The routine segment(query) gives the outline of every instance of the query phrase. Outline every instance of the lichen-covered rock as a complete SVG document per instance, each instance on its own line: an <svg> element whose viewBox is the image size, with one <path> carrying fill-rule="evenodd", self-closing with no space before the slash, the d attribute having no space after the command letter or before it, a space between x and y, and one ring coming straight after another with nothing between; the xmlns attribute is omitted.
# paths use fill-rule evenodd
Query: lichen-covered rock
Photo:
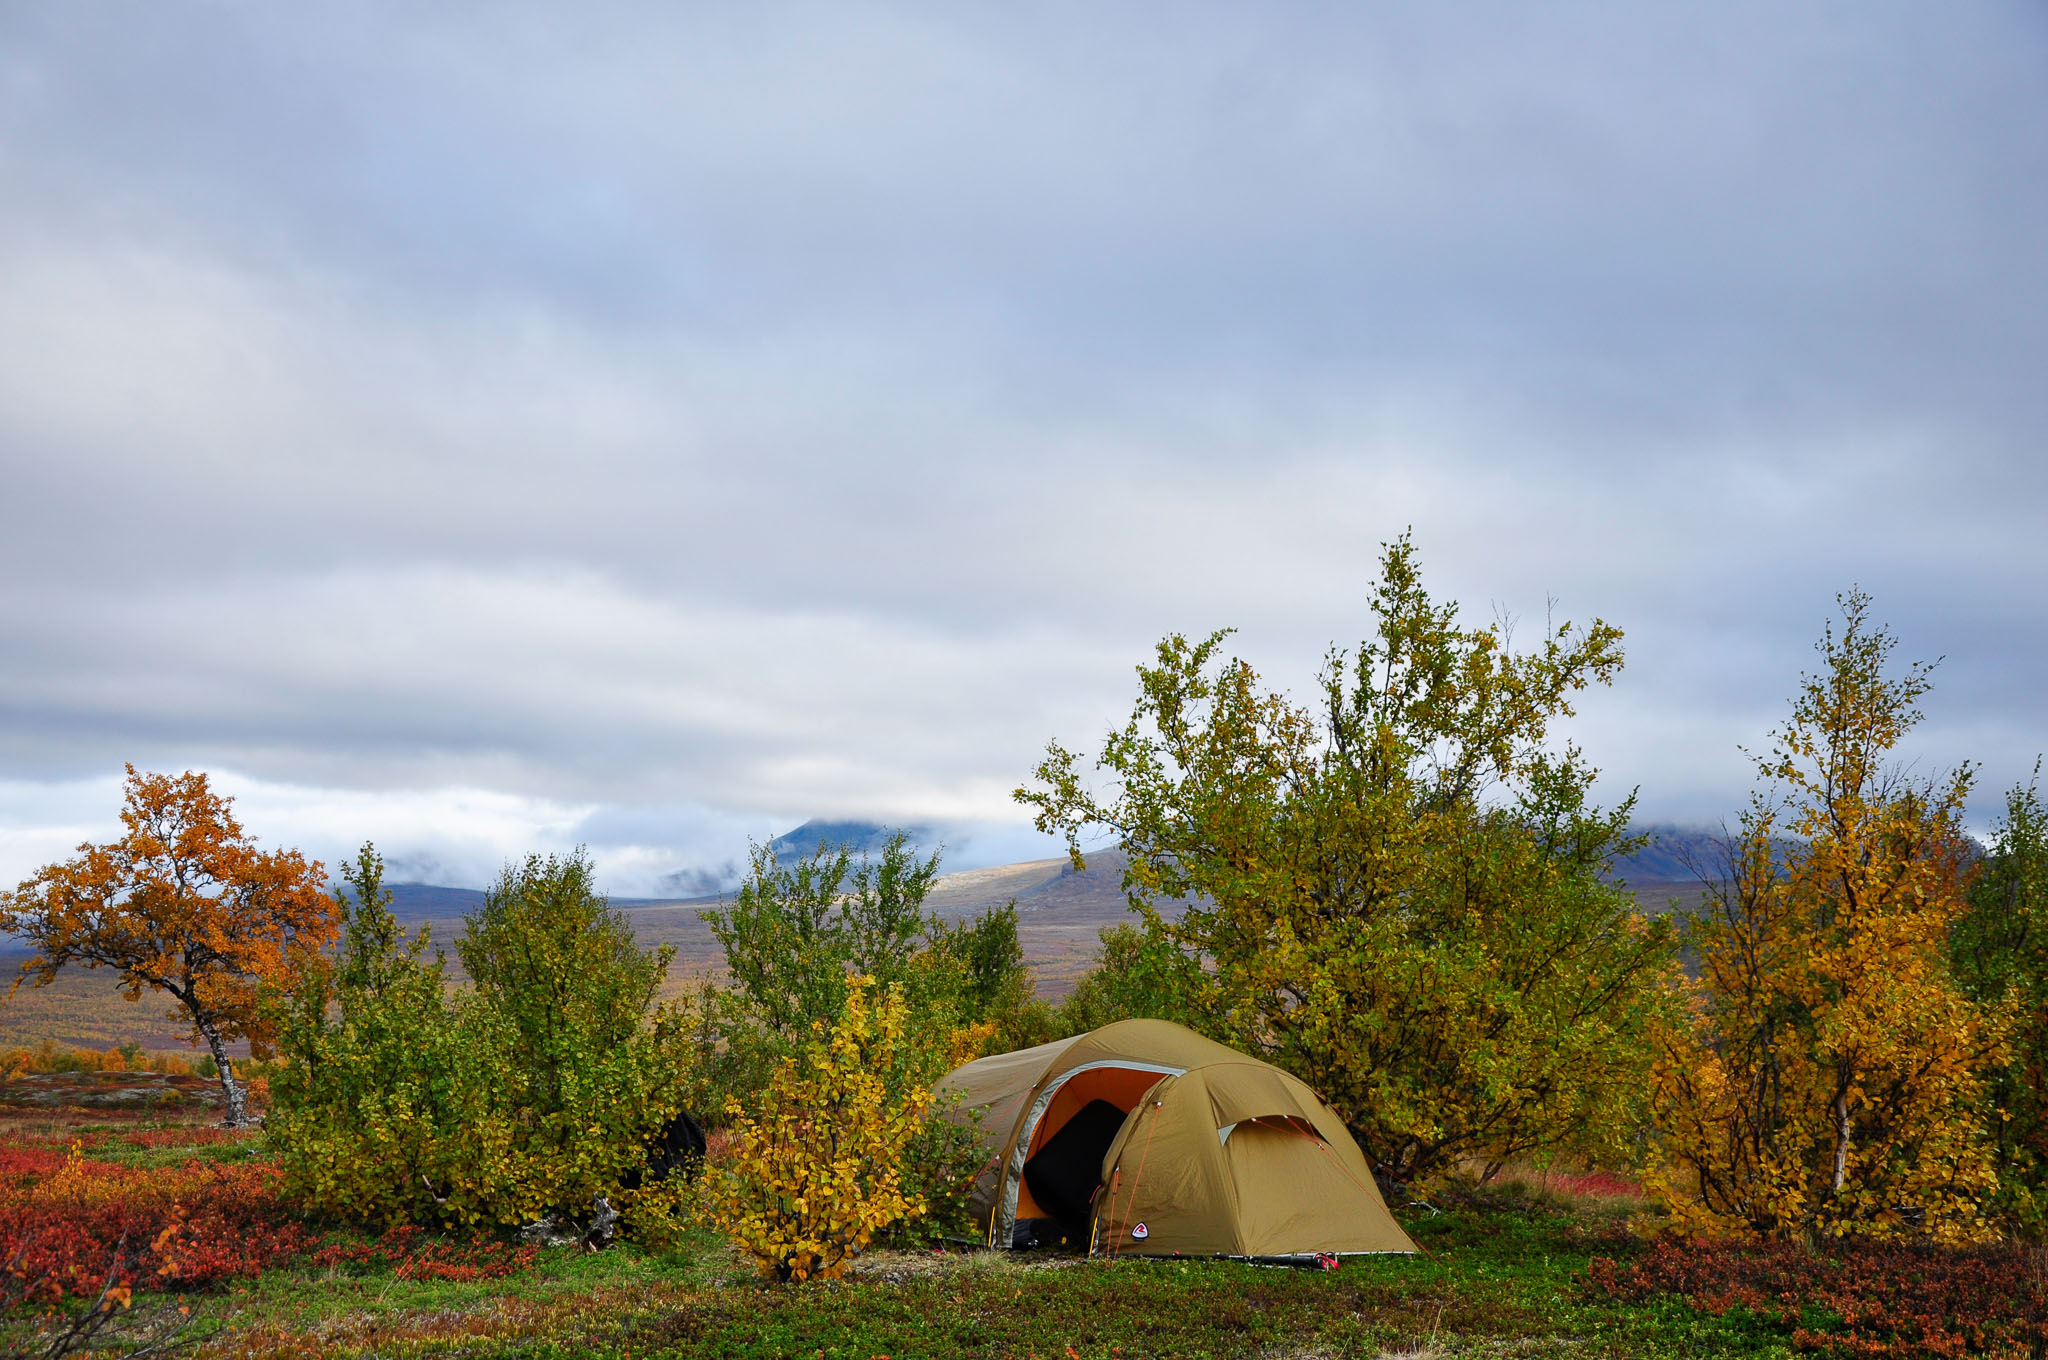
<svg viewBox="0 0 2048 1360"><path fill-rule="evenodd" d="M601 1250L617 1241L620 1217L604 1196L598 1196L586 1213L578 1214L557 1211L517 1230L516 1238L523 1245L558 1247L581 1243L589 1251Z"/></svg>

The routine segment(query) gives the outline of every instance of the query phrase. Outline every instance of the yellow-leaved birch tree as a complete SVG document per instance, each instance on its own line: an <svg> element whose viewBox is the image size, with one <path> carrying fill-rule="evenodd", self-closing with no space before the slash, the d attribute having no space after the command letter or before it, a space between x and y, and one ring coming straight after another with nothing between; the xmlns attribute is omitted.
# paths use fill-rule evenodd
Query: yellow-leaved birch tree
<svg viewBox="0 0 2048 1360"><path fill-rule="evenodd" d="M1975 1240L1991 1231L1982 1207L1997 1184L1980 1118L1984 1074L2001 1058L2007 1020L1970 1002L1950 968L1949 934L1966 909L1967 844L1958 825L1972 769L1916 782L1898 772L1895 748L1920 719L1931 667L1888 670L1896 639L1871 622L1869 596L1854 590L1841 598L1843 625L1824 632L1821 671L1804 677L1789 719L1757 764L1770 792L1756 794L1731 847L1727 874L1692 931L1702 971L1690 988L1690 1023L1666 1026L1655 1099L1667 1157L1657 1183L1681 1230L1709 1236L1923 1236L1942 1241Z"/></svg>

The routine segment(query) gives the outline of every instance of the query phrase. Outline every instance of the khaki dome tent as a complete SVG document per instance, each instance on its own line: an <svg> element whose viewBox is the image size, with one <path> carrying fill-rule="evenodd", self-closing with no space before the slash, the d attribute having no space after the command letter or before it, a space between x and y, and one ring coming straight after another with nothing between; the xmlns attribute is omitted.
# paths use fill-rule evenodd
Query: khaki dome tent
<svg viewBox="0 0 2048 1360"><path fill-rule="evenodd" d="M969 1063L940 1080L938 1091L959 1095L948 1117L975 1124L989 1158L974 1186L972 1205L991 1245L1006 1247L1063 1235L1097 1253L1268 1257L1328 1253L1409 1253L1417 1249L1387 1210L1367 1163L1337 1116L1305 1085L1280 1070L1166 1021L1120 1021L1086 1034Z"/></svg>

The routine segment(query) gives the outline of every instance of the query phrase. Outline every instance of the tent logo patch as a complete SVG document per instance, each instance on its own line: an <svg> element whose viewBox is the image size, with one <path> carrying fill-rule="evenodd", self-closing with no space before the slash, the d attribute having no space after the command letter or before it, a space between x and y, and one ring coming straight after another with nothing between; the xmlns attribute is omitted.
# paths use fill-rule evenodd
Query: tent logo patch
<svg viewBox="0 0 2048 1360"><path fill-rule="evenodd" d="M1143 1222L1139 1222L1132 1227L1131 1234L1134 1239L1143 1240L1149 1236L1149 1227Z"/></svg>

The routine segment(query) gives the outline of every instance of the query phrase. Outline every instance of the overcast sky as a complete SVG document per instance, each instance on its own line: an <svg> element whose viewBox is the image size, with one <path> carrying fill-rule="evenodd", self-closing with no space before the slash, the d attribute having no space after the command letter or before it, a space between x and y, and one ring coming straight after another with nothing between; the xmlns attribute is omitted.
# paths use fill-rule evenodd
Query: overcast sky
<svg viewBox="0 0 2048 1360"><path fill-rule="evenodd" d="M330 857L371 836L412 876L475 884L509 855L588 842L615 891L651 891L814 815L944 824L957 866L1040 853L1009 796L1049 737L1086 745L1130 707L1134 666L1162 633L1237 626L1239 650L1283 686L1304 684L1327 643L1360 637L1380 543L1412 525L1428 584L1477 616L1605 618L1627 630L1629 667L1574 728L1616 798L1639 785L1646 819L1710 823L1741 808L1750 770L1842 588L1867 587L1907 658L1945 656L1913 754L1923 770L1980 760L1979 827L2048 738L2048 12L2037 3L1197 6L129 5L0 1L0 881L113 829L121 766L212 771L258 836Z"/></svg>

